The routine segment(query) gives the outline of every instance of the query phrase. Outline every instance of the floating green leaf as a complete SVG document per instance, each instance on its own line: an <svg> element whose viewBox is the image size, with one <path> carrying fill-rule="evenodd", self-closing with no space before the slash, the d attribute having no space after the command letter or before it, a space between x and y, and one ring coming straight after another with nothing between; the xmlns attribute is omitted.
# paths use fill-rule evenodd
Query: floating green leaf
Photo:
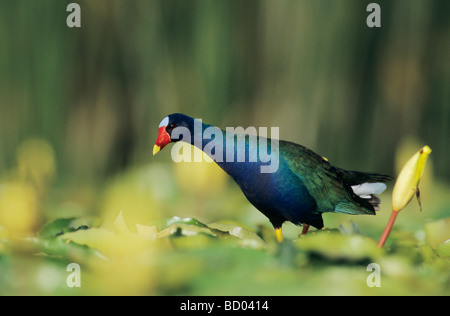
<svg viewBox="0 0 450 316"><path fill-rule="evenodd" d="M362 235L343 235L336 231L325 230L313 234L309 234L298 239L295 243L297 248L303 251L334 261L340 261L357 262L379 257L384 252L378 248L375 241Z"/></svg>
<svg viewBox="0 0 450 316"><path fill-rule="evenodd" d="M450 258L450 239L447 240L439 245L436 250L437 255L442 258Z"/></svg>
<svg viewBox="0 0 450 316"><path fill-rule="evenodd" d="M450 239L450 218L446 218L440 220L429 222L424 225L426 240L429 245L435 249L439 246L438 245L447 240Z"/></svg>

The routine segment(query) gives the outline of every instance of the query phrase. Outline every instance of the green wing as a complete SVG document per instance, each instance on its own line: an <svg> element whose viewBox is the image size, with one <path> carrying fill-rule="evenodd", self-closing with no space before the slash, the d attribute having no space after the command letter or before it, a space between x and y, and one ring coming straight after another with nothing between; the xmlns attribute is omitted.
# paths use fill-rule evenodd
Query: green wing
<svg viewBox="0 0 450 316"><path fill-rule="evenodd" d="M333 212L357 215L358 214L375 214L373 207L366 201L354 194L349 183L345 183L345 179L342 175L343 170L332 166L327 160L306 147L290 142L280 141L280 152L281 158L285 160L290 170L304 183L312 197L316 200L319 212Z"/></svg>

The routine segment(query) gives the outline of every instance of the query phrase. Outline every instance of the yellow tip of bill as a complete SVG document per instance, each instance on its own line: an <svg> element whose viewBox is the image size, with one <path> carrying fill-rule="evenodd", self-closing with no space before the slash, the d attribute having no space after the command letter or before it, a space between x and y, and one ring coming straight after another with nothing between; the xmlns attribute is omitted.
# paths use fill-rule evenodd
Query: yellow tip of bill
<svg viewBox="0 0 450 316"><path fill-rule="evenodd" d="M154 145L153 150L153 155L156 155L161 149L158 145Z"/></svg>

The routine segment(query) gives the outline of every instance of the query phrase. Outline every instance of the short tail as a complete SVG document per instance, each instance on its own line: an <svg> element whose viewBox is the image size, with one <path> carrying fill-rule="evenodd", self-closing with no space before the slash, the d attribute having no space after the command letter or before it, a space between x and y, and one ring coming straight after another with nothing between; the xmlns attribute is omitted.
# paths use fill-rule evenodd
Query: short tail
<svg viewBox="0 0 450 316"><path fill-rule="evenodd" d="M392 180L392 177L385 175L374 173L370 173L355 171L348 171L343 169L337 168L340 175L343 180L347 183L352 186L354 185L358 185L366 182L369 183L375 183L379 182L382 183L387 182Z"/></svg>
<svg viewBox="0 0 450 316"><path fill-rule="evenodd" d="M381 199L375 194L380 194L386 189L386 185L383 183L370 183L366 182L361 184L351 186L352 189L355 194L361 198L365 200L371 204L375 211L377 211L381 208L379 206L381 202Z"/></svg>
<svg viewBox="0 0 450 316"><path fill-rule="evenodd" d="M382 193L386 188L385 182L392 180L391 176L374 173L368 173L356 171L350 171L339 169L339 171L343 180L350 185L354 193L361 198L370 203L374 210L378 211L380 208L381 199L376 195Z"/></svg>

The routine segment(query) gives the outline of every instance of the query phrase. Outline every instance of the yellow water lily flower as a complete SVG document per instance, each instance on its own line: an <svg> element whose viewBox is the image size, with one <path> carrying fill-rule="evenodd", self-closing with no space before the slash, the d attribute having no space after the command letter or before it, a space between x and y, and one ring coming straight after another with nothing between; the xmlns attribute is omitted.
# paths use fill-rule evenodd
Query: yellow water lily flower
<svg viewBox="0 0 450 316"><path fill-rule="evenodd" d="M419 186L418 186L424 170L427 159L431 151L430 146L424 146L406 162L398 177L393 190L392 199L392 205L393 211L398 212L407 205L415 194L421 207Z"/></svg>
<svg viewBox="0 0 450 316"><path fill-rule="evenodd" d="M47 188L56 173L57 165L54 151L51 145L46 140L38 138L31 138L22 143L17 150L17 167L18 175L22 181L26 181L33 184L34 187L41 193L46 188Z"/></svg>
<svg viewBox="0 0 450 316"><path fill-rule="evenodd" d="M81 229L63 234L59 238L86 246L99 252L96 256L90 256L84 259L81 265L82 277L82 284L88 284L87 295L151 295L155 293L156 289L155 285L158 278L157 261L161 243L156 238L157 231L156 227L137 224L137 234L129 230L124 213L120 211L112 224L106 227L102 226L97 228Z"/></svg>
<svg viewBox="0 0 450 316"><path fill-rule="evenodd" d="M18 181L9 181L11 182L0 183L0 225L5 231L9 237L22 238L32 236L37 228L40 220L39 207L39 199L38 195L32 186L26 183Z"/></svg>

